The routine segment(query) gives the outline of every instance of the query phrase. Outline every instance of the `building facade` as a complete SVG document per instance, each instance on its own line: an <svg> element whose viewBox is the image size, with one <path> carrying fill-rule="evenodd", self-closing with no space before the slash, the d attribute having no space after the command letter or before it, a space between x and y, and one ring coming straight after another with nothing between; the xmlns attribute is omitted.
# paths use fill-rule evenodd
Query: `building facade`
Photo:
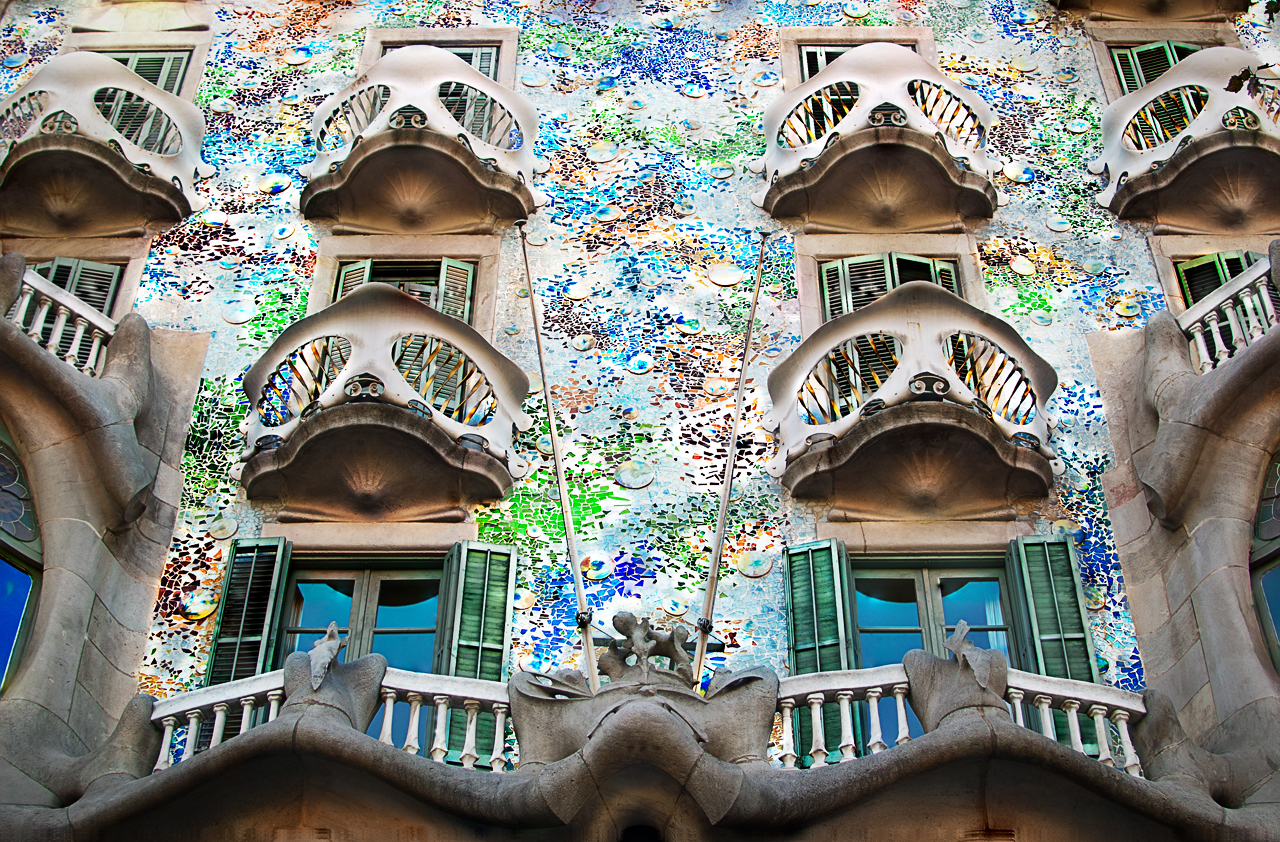
<svg viewBox="0 0 1280 842"><path fill-rule="evenodd" d="M913 835L939 839L1280 838L1280 268L1280 50L1265 3L951 0L654 0L331 0L235 4L13 0L0 13L0 358L0 828L12 839L815 839Z"/></svg>

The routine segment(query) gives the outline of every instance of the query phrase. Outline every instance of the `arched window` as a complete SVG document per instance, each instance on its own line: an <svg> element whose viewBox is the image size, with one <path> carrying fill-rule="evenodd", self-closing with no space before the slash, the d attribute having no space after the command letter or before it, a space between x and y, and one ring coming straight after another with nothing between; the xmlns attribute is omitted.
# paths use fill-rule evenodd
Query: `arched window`
<svg viewBox="0 0 1280 842"><path fill-rule="evenodd" d="M33 621L39 594L42 549L29 484L8 431L0 424L0 690L6 685L20 660L23 647Z"/></svg>

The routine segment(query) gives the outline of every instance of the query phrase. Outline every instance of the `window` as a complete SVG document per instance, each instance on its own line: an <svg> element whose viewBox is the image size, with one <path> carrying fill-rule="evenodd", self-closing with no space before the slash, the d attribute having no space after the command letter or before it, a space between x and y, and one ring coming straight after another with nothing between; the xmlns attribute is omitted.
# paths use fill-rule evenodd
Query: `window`
<svg viewBox="0 0 1280 842"><path fill-rule="evenodd" d="M858 45L854 44L847 45L815 44L803 45L799 46L801 62L801 80L806 81L825 69L828 64L847 51ZM901 44L915 51L917 48L914 42Z"/></svg>
<svg viewBox="0 0 1280 842"><path fill-rule="evenodd" d="M1267 469L1255 521L1253 546L1251 561L1254 599L1258 611L1261 629L1275 668L1280 672L1280 454L1277 454Z"/></svg>
<svg viewBox="0 0 1280 842"><path fill-rule="evenodd" d="M1004 651L1012 667L1058 677L1097 682L1098 675L1086 618L1074 543L1064 536L1031 536L1014 539L1006 553L871 554L850 556L841 541L829 540L789 548L787 555L787 595L792 675L897 664L910 649L922 649L947 658L944 642L962 619L970 625L969 639L982 648ZM824 729L831 758L839 760L839 711L828 705ZM796 719L797 746L808 746L812 734L807 711ZM857 715L859 752L864 753L868 736L862 728L867 718L861 704ZM896 716L894 699L880 699L882 722L892 722ZM911 734L922 733L918 719L909 711ZM1067 730L1064 718L1056 731L1066 739Z"/></svg>
<svg viewBox="0 0 1280 842"><path fill-rule="evenodd" d="M912 281L926 281L940 285L952 293L960 295L957 266L954 261L890 252L888 253L857 256L820 264L819 270L822 281L823 305L823 320L828 321L866 306L894 288Z"/></svg>
<svg viewBox="0 0 1280 842"><path fill-rule="evenodd" d="M469 542L458 543L449 553L356 554L295 553L283 537L240 541L233 543L206 678L207 684L220 684L279 668L292 651L307 652L333 621L349 641L341 659L352 660L374 652L384 655L392 667L418 672L432 672L501 681L506 669L515 564L514 549ZM465 733L465 713L458 712L451 722L448 738L451 760L461 755ZM484 758L492 752L495 724L490 714L480 715L477 738ZM403 734L408 722L408 704L401 702L394 709L393 728ZM422 717L419 745L429 746L430 717ZM228 712L227 734L239 732L239 711ZM381 733L381 710L369 728L371 736Z"/></svg>
<svg viewBox="0 0 1280 842"><path fill-rule="evenodd" d="M28 481L7 430L0 426L0 691L7 684L20 660L32 625L39 596L42 548Z"/></svg>
<svg viewBox="0 0 1280 842"><path fill-rule="evenodd" d="M182 88L182 83L192 55L190 50L154 51L116 51L97 50L103 54L113 58L150 83L169 93L177 95ZM98 105L102 109L102 100ZM109 112L103 110L104 116Z"/></svg>
<svg viewBox="0 0 1280 842"><path fill-rule="evenodd" d="M497 81L499 47L496 45L448 45L440 44L441 48L445 49L461 58L482 74ZM403 43L390 43L382 42L382 56L409 44ZM428 44L431 42L415 42Z"/></svg>
<svg viewBox="0 0 1280 842"><path fill-rule="evenodd" d="M1108 103L1152 82L1178 62L1201 49L1214 46L1242 46L1231 23L1215 22L1191 22L1159 23L1151 21L1084 20L1083 25L1088 35Z"/></svg>
<svg viewBox="0 0 1280 842"><path fill-rule="evenodd" d="M829 27L782 27L779 31L781 66L784 90L789 90L824 69L830 61L852 48L869 43L883 42L896 43L911 49L930 62L935 62L936 54L933 30L927 27L889 26L833 26Z"/></svg>
<svg viewBox="0 0 1280 842"><path fill-rule="evenodd" d="M199 16L203 14L199 9L175 9L183 21L164 21L153 8L122 9L117 8L108 13L114 15L138 13L147 18L145 22L137 20L117 31L113 25L101 30L92 25L87 29L81 29L78 21L64 40L61 52L88 51L100 53L115 59L151 83L176 96L192 102L200 85L212 38L208 25L192 19L192 14Z"/></svg>
<svg viewBox="0 0 1280 842"><path fill-rule="evenodd" d="M382 57L399 47L422 44L440 47L456 54L478 71L508 88L514 88L519 27L461 27L457 28L369 28L358 67L359 74L365 72Z"/></svg>
<svg viewBox="0 0 1280 842"><path fill-rule="evenodd" d="M57 286L71 293L84 302L100 312L111 315L123 270L122 266L59 257L49 261L35 264L32 268L40 275Z"/></svg>
<svg viewBox="0 0 1280 842"><path fill-rule="evenodd" d="M334 301L342 297L364 283L377 282L392 285L431 307L462 321L471 322L475 272L475 264L447 258L438 260L418 261L387 261L370 259L345 263L339 266L333 294Z"/></svg>
<svg viewBox="0 0 1280 842"><path fill-rule="evenodd" d="M1187 308L1200 301L1260 260L1265 259L1266 255L1244 250L1236 250L1216 253L1197 258L1173 262L1184 302ZM1280 297L1272 289L1273 302L1280 306Z"/></svg>
<svg viewBox="0 0 1280 842"><path fill-rule="evenodd" d="M1114 46L1109 49L1124 94L1132 93L1153 82L1180 60L1200 50L1201 46L1168 40L1137 46Z"/></svg>

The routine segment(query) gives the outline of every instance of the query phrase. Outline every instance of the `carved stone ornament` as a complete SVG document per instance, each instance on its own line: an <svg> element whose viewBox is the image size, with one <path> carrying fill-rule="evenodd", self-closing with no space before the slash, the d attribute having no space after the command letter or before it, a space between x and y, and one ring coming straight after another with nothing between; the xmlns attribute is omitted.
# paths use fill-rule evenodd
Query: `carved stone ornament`
<svg viewBox="0 0 1280 842"><path fill-rule="evenodd" d="M969 625L962 619L944 644L954 657L945 660L923 650L911 650L902 659L910 684L909 699L926 733L936 730L950 717L963 711L976 711L985 716L994 716L1006 721L1011 720L1003 699L1007 685L1008 665L1003 653L993 650L983 650L967 639Z"/></svg>

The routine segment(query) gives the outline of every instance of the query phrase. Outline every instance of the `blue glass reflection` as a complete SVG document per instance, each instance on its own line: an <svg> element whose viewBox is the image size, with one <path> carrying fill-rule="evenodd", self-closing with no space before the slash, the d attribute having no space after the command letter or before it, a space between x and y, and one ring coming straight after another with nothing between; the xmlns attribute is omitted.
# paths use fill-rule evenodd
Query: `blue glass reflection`
<svg viewBox="0 0 1280 842"><path fill-rule="evenodd" d="M993 579L942 578L940 582L945 625L954 626L962 620L975 627L1003 625L999 580Z"/></svg>
<svg viewBox="0 0 1280 842"><path fill-rule="evenodd" d="M0 560L0 677L6 671L15 646L32 586L32 580L30 575Z"/></svg>
<svg viewBox="0 0 1280 842"><path fill-rule="evenodd" d="M332 580L328 581L297 582L294 603L297 620L295 626L303 628L326 628L330 622L337 622L341 628L349 627L355 587L355 580Z"/></svg>
<svg viewBox="0 0 1280 842"><path fill-rule="evenodd" d="M435 633L375 633L371 651L384 655L391 667L417 672L430 673L432 668Z"/></svg>
<svg viewBox="0 0 1280 842"><path fill-rule="evenodd" d="M895 578L860 578L855 579L857 622L860 627L918 627L920 623L916 600L915 579Z"/></svg>
<svg viewBox="0 0 1280 842"><path fill-rule="evenodd" d="M432 628L436 627L439 586L438 580L414 579L397 580L384 578L379 584L379 591L376 624L379 629L392 628Z"/></svg>

